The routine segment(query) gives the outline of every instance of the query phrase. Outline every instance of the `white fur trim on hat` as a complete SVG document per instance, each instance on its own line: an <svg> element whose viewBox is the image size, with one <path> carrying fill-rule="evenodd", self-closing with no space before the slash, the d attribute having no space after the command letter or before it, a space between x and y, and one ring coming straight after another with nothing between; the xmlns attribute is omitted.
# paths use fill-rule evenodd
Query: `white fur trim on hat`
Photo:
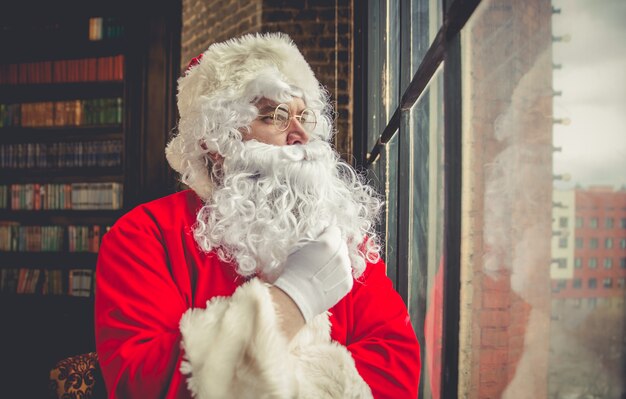
<svg viewBox="0 0 626 399"><path fill-rule="evenodd" d="M177 102L180 116L177 135L167 144L166 157L172 168L181 174L181 180L197 192L205 200L213 189L209 171L210 163L207 152L225 156L239 150L242 133L259 113L253 103L263 96L278 101L287 101L296 96L301 97L307 106L319 114L318 125L311 136L328 141L332 135L331 109L327 92L319 83L310 67L292 40L284 33L250 34L212 45L203 53L199 62L190 68L178 81Z"/></svg>

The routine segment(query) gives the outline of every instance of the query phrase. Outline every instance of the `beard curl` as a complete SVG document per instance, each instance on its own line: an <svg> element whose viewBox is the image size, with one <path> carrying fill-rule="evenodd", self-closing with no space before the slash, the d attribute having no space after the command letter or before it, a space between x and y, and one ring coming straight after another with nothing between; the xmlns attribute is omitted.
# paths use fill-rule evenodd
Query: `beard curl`
<svg viewBox="0 0 626 399"><path fill-rule="evenodd" d="M252 140L238 143L238 150L230 152L218 169L219 184L198 214L193 234L201 249L207 252L215 250L222 261L235 263L239 274L246 277L258 274L271 283L281 274L287 256L308 240L314 239L328 226L335 225L340 229L348 247L354 278L360 277L367 262L378 262L380 247L375 227L382 203L373 189L364 183L351 166L340 160L337 154L326 141L316 140L304 145L274 146Z"/></svg>

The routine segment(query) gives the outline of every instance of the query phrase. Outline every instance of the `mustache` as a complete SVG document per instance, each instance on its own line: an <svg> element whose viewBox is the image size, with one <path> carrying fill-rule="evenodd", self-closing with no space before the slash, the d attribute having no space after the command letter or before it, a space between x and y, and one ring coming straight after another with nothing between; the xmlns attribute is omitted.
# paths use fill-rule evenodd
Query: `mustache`
<svg viewBox="0 0 626 399"><path fill-rule="evenodd" d="M247 172L253 175L265 176L278 175L287 167L300 164L305 165L310 162L331 165L337 162L338 158L328 143L321 140L315 140L305 144L278 146L264 143L254 140L250 140L242 143L235 154L225 157L222 165L222 172L224 176L243 172Z"/></svg>

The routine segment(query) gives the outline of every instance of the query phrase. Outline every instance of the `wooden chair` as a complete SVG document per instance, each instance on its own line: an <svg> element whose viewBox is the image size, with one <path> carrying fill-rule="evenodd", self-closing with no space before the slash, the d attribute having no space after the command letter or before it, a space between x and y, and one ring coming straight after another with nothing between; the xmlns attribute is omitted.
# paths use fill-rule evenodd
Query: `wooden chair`
<svg viewBox="0 0 626 399"><path fill-rule="evenodd" d="M64 399L102 399L106 398L106 393L103 379L99 368L97 352L91 352L74 356L61 360L50 370L50 390L51 398Z"/></svg>

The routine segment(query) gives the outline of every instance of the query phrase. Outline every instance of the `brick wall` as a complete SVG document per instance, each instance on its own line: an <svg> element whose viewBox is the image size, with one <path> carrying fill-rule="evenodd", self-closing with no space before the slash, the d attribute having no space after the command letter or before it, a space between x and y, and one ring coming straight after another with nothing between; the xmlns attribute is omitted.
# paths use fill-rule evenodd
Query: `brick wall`
<svg viewBox="0 0 626 399"><path fill-rule="evenodd" d="M262 0L183 0L182 9L181 60L181 72L185 70L190 60L207 49L210 44L222 41L232 37L247 33L260 31L261 21Z"/></svg>
<svg viewBox="0 0 626 399"><path fill-rule="evenodd" d="M247 33L256 32L273 32L280 31L288 34L298 46L319 80L329 91L333 105L337 113L336 123L337 131L335 142L338 150L346 160L350 160L352 152L352 85L353 43L352 0L255 0L251 1L235 0L183 0L183 21L181 63L181 72L185 69L190 59L205 50L210 44Z"/></svg>

